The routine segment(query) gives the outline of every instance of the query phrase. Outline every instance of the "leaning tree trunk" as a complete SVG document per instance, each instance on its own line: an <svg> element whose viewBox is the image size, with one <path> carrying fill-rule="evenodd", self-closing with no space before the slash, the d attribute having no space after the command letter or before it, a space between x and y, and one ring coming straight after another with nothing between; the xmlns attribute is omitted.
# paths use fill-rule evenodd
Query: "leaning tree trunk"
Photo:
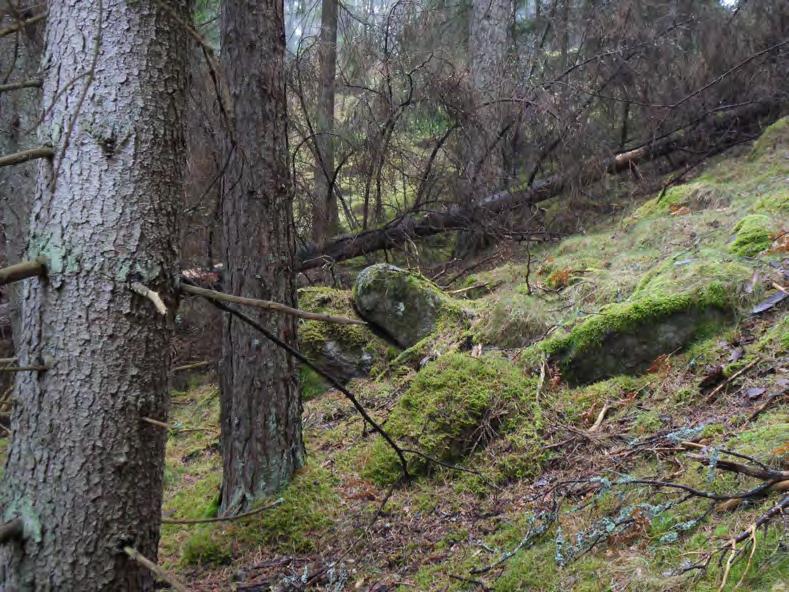
<svg viewBox="0 0 789 592"><path fill-rule="evenodd" d="M315 178L315 198L312 221L312 241L320 245L337 232L338 224L338 209L333 180L334 176L334 124L338 9L337 0L322 0L321 28L318 48L319 64L319 84L318 105L315 124L316 165L314 174Z"/></svg>
<svg viewBox="0 0 789 592"><path fill-rule="evenodd" d="M230 292L255 298L275 300L295 307L292 193L287 164L286 110L284 64L283 0L228 0L222 5L221 60L233 112L226 143L229 158L223 181L223 220L225 281ZM224 326L221 380L221 416L223 463L223 481L220 511L228 515L248 508L253 500L281 488L304 460L301 432L301 409L295 365L286 353L265 340L251 328L228 316ZM258 313L255 319L290 344L296 343L296 323L292 317Z"/></svg>
<svg viewBox="0 0 789 592"><path fill-rule="evenodd" d="M152 575L123 554L126 545L151 558L156 558L160 522L165 431L142 419L166 420L172 313L161 317L151 303L129 289L134 281L147 285L174 306L176 269L176 208L182 192L183 140L180 124L185 94L187 37L173 19L189 19L187 0L168 2L165 9L156 3L109 0L78 2L50 1L43 64L47 64L42 101L47 106L38 139L55 147L54 161L39 161L37 188L33 202L28 257L47 258L47 278L26 280L22 293L22 331L19 353L21 366L46 365L47 371L18 374L12 423L13 437L0 490L4 520L20 518L25 524L23 541L5 544L0 552L0 589L11 591L153 591Z"/></svg>

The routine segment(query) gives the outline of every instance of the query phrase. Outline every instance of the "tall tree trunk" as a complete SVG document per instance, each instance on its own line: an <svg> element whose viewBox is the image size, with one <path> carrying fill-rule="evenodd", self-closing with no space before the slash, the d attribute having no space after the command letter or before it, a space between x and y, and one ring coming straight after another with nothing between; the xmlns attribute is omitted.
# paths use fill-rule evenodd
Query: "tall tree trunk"
<svg viewBox="0 0 789 592"><path fill-rule="evenodd" d="M4 519L21 518L26 526L24 542L4 545L0 551L0 589L20 591L78 590L82 592L154 590L154 581L147 569L131 562L121 549L128 544L152 559L157 556L166 432L141 420L145 417L166 420L168 402L169 346L173 328L172 315L160 316L150 302L129 290L130 282L143 282L173 306L177 273L176 212L182 191L183 137L181 127L188 45L184 30L174 22L173 15L188 20L187 1L169 2L166 11L155 3L100 0L93 2L48 2L43 101L48 107L39 130L39 141L54 144L55 162L39 161L37 188L33 202L28 257L47 257L48 278L26 280L22 293L22 332L19 351L20 365L45 364L48 371L18 374L12 423L13 437L0 490Z"/></svg>
<svg viewBox="0 0 789 592"><path fill-rule="evenodd" d="M223 4L221 30L222 65L233 107L233 119L226 142L229 159L224 179L223 219L226 280L229 291L255 298L269 299L295 306L292 192L287 163L287 152L283 14L282 0L228 0ZM304 455L301 432L301 407L295 365L285 352L263 339L253 330L228 316L224 326L221 384L221 419L224 474L220 512L230 514L247 509L253 500L280 489L303 463ZM260 313L256 319L285 341L296 344L296 324L293 317Z"/></svg>
<svg viewBox="0 0 789 592"><path fill-rule="evenodd" d="M27 240L29 213L35 189L36 167L35 160L20 165L0 168L0 223L4 236L5 264L17 263L23 256ZM31 87L0 93L0 154L9 154L34 147L37 143L35 130L39 109L41 92L39 87ZM39 22L0 39L0 83L32 81L37 79L41 53L43 23ZM10 301L10 313L14 336L19 334L18 286L11 285L3 288ZM17 13L8 0L1 0L0 13L8 15L2 21L2 26L15 24L16 20L10 17L23 19L32 16L32 12L25 11Z"/></svg>
<svg viewBox="0 0 789 592"><path fill-rule="evenodd" d="M471 135L468 161L469 175L473 194L493 190L501 184L503 171L502 142L499 138L507 110L494 101L505 97L510 89L506 74L507 66L506 62L511 42L512 0L473 0L470 25L469 48L470 57L469 64L472 84L477 96L476 125L469 131Z"/></svg>
<svg viewBox="0 0 789 592"><path fill-rule="evenodd" d="M337 17L338 9L337 0L322 0L321 28L318 51L319 65L319 87L318 106L315 127L316 137L315 196L312 223L312 240L317 244L321 244L338 231L338 208L335 190L332 183L334 168L334 140L333 136L334 126L335 92L337 45Z"/></svg>

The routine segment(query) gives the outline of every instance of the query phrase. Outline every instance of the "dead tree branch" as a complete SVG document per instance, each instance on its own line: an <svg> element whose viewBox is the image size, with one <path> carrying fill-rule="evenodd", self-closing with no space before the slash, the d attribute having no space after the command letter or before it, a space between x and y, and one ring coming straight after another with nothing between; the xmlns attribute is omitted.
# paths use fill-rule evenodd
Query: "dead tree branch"
<svg viewBox="0 0 789 592"><path fill-rule="evenodd" d="M366 325L365 321L343 317L338 317L296 309L280 303L269 301L237 296L217 291L199 287L188 283L182 282L180 287L182 291L191 294L200 296L213 301L218 301L244 305L279 312L300 318L342 324L349 324Z"/></svg>
<svg viewBox="0 0 789 592"><path fill-rule="evenodd" d="M52 158L54 154L53 148L43 146L22 151L0 157L0 166L10 166L20 164L35 159Z"/></svg>
<svg viewBox="0 0 789 592"><path fill-rule="evenodd" d="M234 521L255 515L274 508L285 502L284 498L279 498L271 503L244 513L232 516L218 517L202 519L172 519L162 518L162 524L179 525L190 525L212 523Z"/></svg>
<svg viewBox="0 0 789 592"><path fill-rule="evenodd" d="M130 546L127 546L122 549L126 555L134 561L154 573L158 578L167 583L178 592L190 592L185 584L178 579L175 575L171 574Z"/></svg>
<svg viewBox="0 0 789 592"><path fill-rule="evenodd" d="M347 398L362 417L387 443L397 456L401 466L404 480L410 479L407 462L404 451L380 425L372 418L353 393L346 388L341 382L330 373L317 366L297 350L277 337L253 319L235 309L228 306L218 299L214 299L209 296L202 296L209 300L215 307L230 314L259 331L270 341L310 368L322 377Z"/></svg>
<svg viewBox="0 0 789 592"><path fill-rule="evenodd" d="M47 262L45 258L38 258L34 260L25 261L0 269L0 286L8 284L28 278L41 276L45 274Z"/></svg>

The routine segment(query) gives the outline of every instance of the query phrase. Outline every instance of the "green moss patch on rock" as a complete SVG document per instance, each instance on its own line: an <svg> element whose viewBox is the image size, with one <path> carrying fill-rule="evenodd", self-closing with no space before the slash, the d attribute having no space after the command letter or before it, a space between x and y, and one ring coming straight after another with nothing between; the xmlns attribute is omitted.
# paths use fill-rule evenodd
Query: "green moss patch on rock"
<svg viewBox="0 0 789 592"><path fill-rule="evenodd" d="M737 223L735 227L736 237L729 247L733 252L739 255L749 257L753 257L770 248L771 242L771 224L770 219L765 215L757 214L753 214L745 217Z"/></svg>
<svg viewBox="0 0 789 592"><path fill-rule="evenodd" d="M402 348L409 348L432 333L439 319L443 314L458 309L457 305L434 284L424 277L388 264L376 264L365 269L358 275L353 291L354 302L359 313L363 318L377 327Z"/></svg>
<svg viewBox="0 0 789 592"><path fill-rule="evenodd" d="M719 282L714 282L702 290L669 295L656 294L624 303L611 305L574 328L570 333L544 342L541 347L559 366L565 380L572 384L587 384L622 374L637 374L645 372L658 356L679 350L697 338L711 334L732 320L734 307L729 287Z"/></svg>
<svg viewBox="0 0 789 592"><path fill-rule="evenodd" d="M347 325L311 320L299 322L299 344L301 352L322 369L330 373L342 381L367 376L375 366L383 363L387 358L389 346L368 328L361 325ZM351 292L325 287L312 287L299 290L299 306L307 311L351 318L359 318L354 311Z"/></svg>
<svg viewBox="0 0 789 592"><path fill-rule="evenodd" d="M539 425L539 414L534 404L529 401L529 395L534 389L534 382L506 358L491 354L475 358L466 354L453 353L443 356L420 371L384 424L388 433L405 448L417 450L441 461L455 462L483 446L502 432L513 428L513 421L530 426L530 434L534 439ZM397 458L383 440L377 440L365 471L366 476L379 483L394 482L400 475ZM413 473L424 473L433 467L422 457L412 455L408 462Z"/></svg>

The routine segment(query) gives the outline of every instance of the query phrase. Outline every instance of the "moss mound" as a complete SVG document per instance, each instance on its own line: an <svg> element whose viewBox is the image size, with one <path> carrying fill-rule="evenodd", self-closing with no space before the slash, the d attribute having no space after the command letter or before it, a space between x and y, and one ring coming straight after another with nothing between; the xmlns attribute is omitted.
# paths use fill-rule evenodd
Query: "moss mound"
<svg viewBox="0 0 789 592"><path fill-rule="evenodd" d="M512 429L516 416L518 422L530 425L532 438L539 425L537 410L527 400L534 384L515 365L503 357L491 354L476 358L461 353L451 353L426 366L416 377L387 420L385 428L392 437L406 448L418 450L436 459L447 462L455 462L486 444L501 432ZM399 479L400 471L395 455L382 439L375 442L365 475L378 483L389 483ZM415 473L423 473L431 468L425 459L412 455L408 467Z"/></svg>
<svg viewBox="0 0 789 592"><path fill-rule="evenodd" d="M739 255L749 257L753 257L768 249L771 245L771 225L770 220L766 215L756 214L752 214L747 216L738 222L735 228L736 236L730 247L733 252Z"/></svg>
<svg viewBox="0 0 789 592"><path fill-rule="evenodd" d="M261 545L281 553L295 554L312 552L317 548L322 536L326 535L332 526L339 497L335 489L335 480L326 469L310 464L301 470L286 489L281 492L282 503L272 508L233 522L210 524L198 527L183 543L181 551L181 563L185 565L216 565L228 563L239 551ZM271 500L261 500L260 506L271 504ZM191 525L184 528L195 529Z"/></svg>

